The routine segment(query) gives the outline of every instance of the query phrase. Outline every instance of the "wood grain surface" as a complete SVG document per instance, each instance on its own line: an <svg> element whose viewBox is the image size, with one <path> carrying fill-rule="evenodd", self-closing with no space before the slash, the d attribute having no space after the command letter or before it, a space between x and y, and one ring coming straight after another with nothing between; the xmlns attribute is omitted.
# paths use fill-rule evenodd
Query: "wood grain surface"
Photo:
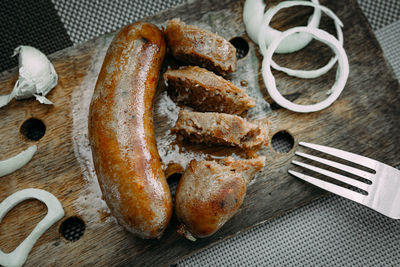
<svg viewBox="0 0 400 267"><path fill-rule="evenodd" d="M335 12L344 23L344 46L350 62L350 75L345 89L339 98L331 107L319 112L308 114L298 114L281 108L273 103L266 92L260 73L261 57L257 48L247 37L242 19L243 1L223 0L190 1L190 2L145 19L160 26L169 18L180 17L184 22L214 31L228 39L239 36L247 40L250 47L249 55L238 61L238 70L229 77L238 86L242 80L247 81L246 89L250 95L258 98L258 106L248 113L248 118L271 122L271 136L282 130L289 132L295 139L295 147L287 153L278 153L270 146L259 153L267 157L266 167L255 178L247 190L247 195L239 212L212 237L191 242L176 234L176 220L174 216L168 228L160 240L142 240L134 237L117 224L101 197L91 160L90 148L87 137L87 115L92 92L107 48L114 34L109 34L79 45L62 50L49 56L59 76L59 83L48 96L55 105L42 105L33 99L21 101L14 100L0 111L0 160L16 154L32 144L37 144L39 150L25 167L9 175L0 178L0 201L16 191L31 187L44 189L54 194L61 202L65 210L65 217L46 231L36 244L27 259L26 266L112 266L116 265L151 266L169 265L180 259L310 202L326 193L288 175L287 170L294 167L290 164L299 140L332 146L368 156L391 165L400 164L400 122L400 90L399 85L370 27L355 0L349 1L320 1ZM185 165L191 158L218 157L236 152L229 148L196 146L177 142L169 132L173 124L177 109L167 96L161 82L157 99L154 106L157 142L164 164L175 162ZM12 251L29 233L46 212L46 206L35 200L23 202L7 214L0 225L0 248L6 252ZM274 72L278 87L283 94L299 103L313 103L324 99L335 78L335 68L327 74L317 79L307 80L292 78L279 72ZM313 40L308 47L299 52L287 55L277 55L273 58L280 64L297 68L313 69L328 62L333 53L324 45ZM292 8L280 11L272 23L276 28L283 29L305 23L312 10L305 8ZM77 216L85 222L86 228L83 236L75 242L68 241L58 232L61 222L70 216ZM20 132L21 123L32 117L42 120L46 126L46 132L43 138L36 142L29 141ZM0 74L0 95L11 91L18 76L16 68ZM320 27L334 33L332 22L324 17Z"/></svg>

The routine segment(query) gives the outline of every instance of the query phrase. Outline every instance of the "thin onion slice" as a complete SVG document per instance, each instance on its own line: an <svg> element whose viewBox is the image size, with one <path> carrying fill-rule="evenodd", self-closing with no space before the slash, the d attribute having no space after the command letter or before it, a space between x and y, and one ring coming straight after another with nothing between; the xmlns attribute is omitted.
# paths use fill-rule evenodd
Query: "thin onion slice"
<svg viewBox="0 0 400 267"><path fill-rule="evenodd" d="M265 33L263 42L268 45L282 33L266 24L262 23L264 14L265 6L264 0L246 0L244 5L243 12L243 19L247 32L249 36L255 43L259 44L259 32L263 32ZM304 33L293 35L283 41L279 46L276 51L276 53L290 53L295 52L300 50L309 44L312 40L312 36L308 34ZM318 28L320 23L321 13L319 9L314 9L314 11L310 18L308 22L308 26L314 28ZM312 0L312 3L319 4L319 0ZM266 25L266 28L262 28L261 29L262 25Z"/></svg>
<svg viewBox="0 0 400 267"><path fill-rule="evenodd" d="M306 1L285 1L280 3L274 7L270 8L265 14L262 21L262 25L269 25L273 17L278 11L282 9L300 5L301 6L310 6L323 11L327 15L334 20L336 30L339 42L343 47L343 35L341 27L343 27L343 24L339 18L328 8L324 6ZM337 60L337 56L331 58L329 62L324 66L318 69L314 70L298 70L282 67L277 64L272 60L270 65L276 70L281 71L291 76L309 79L318 77L323 75L329 71L335 64ZM261 54L264 55L266 54L268 44L265 40L267 36L264 31L260 31L258 37ZM284 42L289 38L285 38Z"/></svg>
<svg viewBox="0 0 400 267"><path fill-rule="evenodd" d="M0 222L9 211L17 205L27 199L36 199L46 204L48 210L46 215L35 227L32 231L19 246L9 253L4 253L0 248L0 265L5 266L22 266L25 262L29 253L42 234L56 222L60 220L64 215L64 210L59 200L52 194L44 190L32 188L28 188L16 192L9 196L0 203Z"/></svg>
<svg viewBox="0 0 400 267"><path fill-rule="evenodd" d="M321 110L331 105L339 96L343 90L349 74L349 65L346 53L339 41L332 35L322 30L306 27L295 27L283 32L283 34L272 42L264 56L262 64L262 72L264 83L265 83L269 94L274 101L281 106L292 111L303 113L313 112ZM336 80L330 91L331 93L328 98L316 104L308 105L300 105L291 102L282 96L277 89L275 79L272 73L271 68L272 55L273 55L279 44L283 39L298 32L306 32L311 34L315 39L324 43L332 49L338 57L338 66Z"/></svg>
<svg viewBox="0 0 400 267"><path fill-rule="evenodd" d="M4 160L0 161L0 177L7 175L21 168L25 165L30 161L37 150L37 145L32 145L34 146L31 146L27 149L12 157Z"/></svg>

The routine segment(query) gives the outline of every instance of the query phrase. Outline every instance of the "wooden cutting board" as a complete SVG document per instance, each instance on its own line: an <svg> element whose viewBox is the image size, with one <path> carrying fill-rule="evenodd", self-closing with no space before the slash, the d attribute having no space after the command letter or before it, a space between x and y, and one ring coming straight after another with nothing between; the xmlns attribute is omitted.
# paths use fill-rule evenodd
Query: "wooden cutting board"
<svg viewBox="0 0 400 267"><path fill-rule="evenodd" d="M270 100L263 84L260 72L261 57L257 48L247 37L242 20L243 1L225 0L200 0L190 2L145 19L161 26L167 19L179 17L188 24L194 24L218 33L228 39L239 36L247 41L250 49L248 55L238 61L238 70L230 78L237 84L244 80L249 94L259 98L259 106L248 114L250 118L271 121L271 136L280 131L287 131L295 140L294 148L286 153L276 152L271 145L259 153L267 156L266 168L255 177L248 189L246 198L238 214L212 237L191 242L176 234L176 218L172 219L171 224L160 240L142 240L134 237L119 226L110 214L101 196L93 169L87 135L87 114L92 92L107 48L114 34L108 34L88 42L65 49L49 56L59 76L59 85L47 96L55 105L41 105L34 100L14 101L0 110L1 160L9 157L33 144L37 144L38 150L31 162L21 169L0 179L0 201L16 191L31 187L44 189L54 194L61 202L65 210L65 217L46 232L38 241L27 259L26 266L60 266L167 265L225 239L308 203L326 193L287 174L287 169L294 168L290 163L299 141L306 141L340 148L374 158L392 165L400 164L400 122L400 92L399 85L367 21L355 1L320 1L335 12L344 23L344 46L350 62L350 75L345 89L340 97L331 107L319 112L308 114L299 114L280 108ZM184 144L180 147L172 142L168 130L173 124L171 120L175 108L163 92L162 85L154 109L159 149L165 164L179 151L188 159L205 153L215 156L222 156L235 151L218 148L208 148ZM29 233L46 212L45 206L37 200L24 202L8 213L0 225L0 248L6 252L12 251ZM335 78L335 69L324 76L313 80L295 79L278 72L274 72L278 86L283 94L299 103L309 103L324 99ZM328 48L314 40L306 49L298 53L274 56L278 63L297 68L313 69L326 63L332 54ZM305 8L292 8L281 11L272 24L280 30L305 23L312 10ZM65 239L60 233L60 226L63 220L75 216L85 222L85 232L79 240L72 242ZM28 118L37 118L46 125L45 135L37 142L27 140L19 129ZM0 94L10 93L17 78L17 68L0 74ZM321 27L333 33L334 28L330 20L323 18ZM263 98L273 105L263 104Z"/></svg>

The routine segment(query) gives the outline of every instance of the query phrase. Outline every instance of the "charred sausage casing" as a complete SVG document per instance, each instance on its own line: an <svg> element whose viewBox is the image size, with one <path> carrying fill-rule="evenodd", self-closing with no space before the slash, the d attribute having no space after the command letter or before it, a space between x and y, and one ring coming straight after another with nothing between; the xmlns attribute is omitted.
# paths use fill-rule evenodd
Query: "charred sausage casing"
<svg viewBox="0 0 400 267"><path fill-rule="evenodd" d="M134 234L142 238L160 238L170 219L172 211L172 200L170 191L163 172L160 157L157 150L153 124L152 107L161 67L166 51L166 44L161 32L154 24L138 22L123 28L114 38L109 47L96 84L90 107L89 118L89 138L92 150L94 164L98 179L104 198L112 213L121 225Z"/></svg>

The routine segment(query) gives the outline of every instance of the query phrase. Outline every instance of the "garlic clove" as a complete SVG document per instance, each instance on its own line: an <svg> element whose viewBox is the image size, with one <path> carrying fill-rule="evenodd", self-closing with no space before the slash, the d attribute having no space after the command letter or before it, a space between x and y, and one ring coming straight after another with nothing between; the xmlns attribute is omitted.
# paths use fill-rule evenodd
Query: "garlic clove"
<svg viewBox="0 0 400 267"><path fill-rule="evenodd" d="M0 108L10 102L13 97L19 100L29 98L35 96L40 103L47 104L54 104L44 97L58 84L58 76L52 64L44 54L34 47L28 46L18 46L14 51L13 56L19 54L19 78L14 87L13 91L7 96L0 96Z"/></svg>
<svg viewBox="0 0 400 267"><path fill-rule="evenodd" d="M10 95L3 95L1 96L0 97L0 108L8 104L10 101L11 100Z"/></svg>

